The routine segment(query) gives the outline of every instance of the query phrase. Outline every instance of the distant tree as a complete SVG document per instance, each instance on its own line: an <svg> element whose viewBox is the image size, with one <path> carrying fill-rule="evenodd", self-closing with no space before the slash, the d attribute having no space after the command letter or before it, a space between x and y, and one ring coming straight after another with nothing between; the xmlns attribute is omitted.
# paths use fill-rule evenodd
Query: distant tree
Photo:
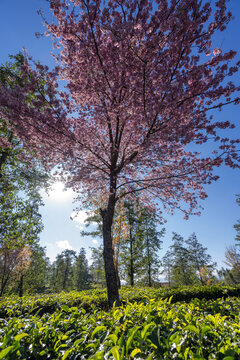
<svg viewBox="0 0 240 360"><path fill-rule="evenodd" d="M63 250L60 254L58 254L55 261L52 265L53 268L52 273L51 285L52 285L54 291L69 291L73 289L74 287L74 282L73 278L75 261L76 261L77 255L75 251L66 249L67 250Z"/></svg>
<svg viewBox="0 0 240 360"><path fill-rule="evenodd" d="M137 237L141 239L143 249L142 250L142 262L141 269L142 279L143 283L150 287L153 286L154 281L157 281L159 277L161 264L159 257L158 251L160 250L162 241L161 242L161 238L164 234L165 229L161 229L163 230L158 232L157 227L159 224L157 221L155 213L145 208L141 208L139 217L138 218L138 226Z"/></svg>
<svg viewBox="0 0 240 360"><path fill-rule="evenodd" d="M1 287L0 296L5 291L9 282L13 280L14 270L24 249L31 249L31 245L38 242L40 233L43 227L41 216L39 212L39 207L42 203L41 198L37 190L32 189L31 191L25 192L25 197L20 198L19 194L20 188L15 189L12 183L9 186L4 183L3 178L0 184L1 191L0 194L0 262L0 275ZM23 277L26 271L23 271L21 281L23 281ZM18 291L22 294L22 289Z"/></svg>
<svg viewBox="0 0 240 360"><path fill-rule="evenodd" d="M24 278L31 263L31 259L32 253L30 246L26 245L21 249L21 250L18 257L19 257L19 259L15 269L16 276L19 281L18 288L18 294L21 298L23 296L24 290Z"/></svg>
<svg viewBox="0 0 240 360"><path fill-rule="evenodd" d="M230 268L228 272L226 274L226 281L231 283L236 284L240 283L240 252L236 246L232 246L228 247L226 252L225 255L225 262Z"/></svg>
<svg viewBox="0 0 240 360"><path fill-rule="evenodd" d="M152 284L153 280L156 276L160 265L157 252L160 248L162 232L158 232L156 228L157 224L155 213L151 211L141 203L141 199L136 194L127 201L119 202L114 215L114 222L112 230L112 234L114 253L114 262L117 272L117 276L119 271L122 279L130 284L134 284L135 280L140 281L145 284ZM99 210L101 199L92 199L90 202L90 208L92 211L85 221L87 227L92 224L96 225L93 231L81 231L81 236L102 236L102 219Z"/></svg>
<svg viewBox="0 0 240 360"><path fill-rule="evenodd" d="M195 232L186 240L179 234L173 233L173 244L163 258L163 267L164 271L168 278L168 282L174 285L187 285L200 284L210 284L211 281L215 281L215 277L213 275L213 271L217 265L212 260L211 256L207 252L207 248L203 247L198 241Z"/></svg>
<svg viewBox="0 0 240 360"><path fill-rule="evenodd" d="M25 245L21 247L9 248L5 245L0 248L0 298L5 293L8 285L15 280L15 284L18 283L18 287L14 292L18 291L20 296L24 295L23 294L23 278L30 264L31 251L28 245Z"/></svg>
<svg viewBox="0 0 240 360"><path fill-rule="evenodd" d="M93 283L94 284L100 287L104 287L106 286L105 273L104 268L103 251L103 247L101 244L98 248L92 247L91 248L92 253L91 257L91 261L92 263L90 267L90 271Z"/></svg>
<svg viewBox="0 0 240 360"><path fill-rule="evenodd" d="M75 263L73 267L73 276L74 288L79 291L82 290L88 289L90 288L91 280L91 276L89 272L88 262L86 256L86 252L84 248L81 248L79 254L77 255Z"/></svg>
<svg viewBox="0 0 240 360"><path fill-rule="evenodd" d="M50 263L48 257L46 256L46 252L45 248L40 246L38 243L33 243L30 247L32 253L31 256L31 261L29 266L24 276L24 282L23 287L25 293L35 294L36 293L41 293L49 289L49 277Z"/></svg>
<svg viewBox="0 0 240 360"><path fill-rule="evenodd" d="M234 225L235 231L236 229L237 234L235 238L237 242L238 247L240 244L240 218L238 221L237 219L237 223ZM237 200L236 200L238 205L240 206L240 195L237 195Z"/></svg>
<svg viewBox="0 0 240 360"><path fill-rule="evenodd" d="M170 246L171 257L173 262L171 268L171 275L172 281L174 285L193 285L196 281L196 276L191 260L191 255L190 251L186 247L185 241L182 236L174 232L172 240L174 244Z"/></svg>
<svg viewBox="0 0 240 360"><path fill-rule="evenodd" d="M190 258L189 258L192 264L193 269L195 270L198 277L202 285L206 284L206 282L210 283L210 280L212 276L212 272L216 267L216 263L212 261L212 257L207 253L207 248L198 242L197 238L195 233L194 233L190 235L190 236L186 241L187 249L189 253Z"/></svg>
<svg viewBox="0 0 240 360"><path fill-rule="evenodd" d="M163 273L165 274L167 282L169 287L173 284L172 283L173 272L172 272L174 264L173 257L174 256L173 251L169 250L168 250L164 256L163 256L161 260L161 264L163 269Z"/></svg>
<svg viewBox="0 0 240 360"><path fill-rule="evenodd" d="M135 286L136 278L140 278L142 265L143 251L143 239L140 235L139 230L139 217L140 215L139 208L136 209L133 202L127 200L124 205L125 211L125 225L127 232L125 238L122 238L120 244L120 268L121 278L122 278L130 284L128 285Z"/></svg>

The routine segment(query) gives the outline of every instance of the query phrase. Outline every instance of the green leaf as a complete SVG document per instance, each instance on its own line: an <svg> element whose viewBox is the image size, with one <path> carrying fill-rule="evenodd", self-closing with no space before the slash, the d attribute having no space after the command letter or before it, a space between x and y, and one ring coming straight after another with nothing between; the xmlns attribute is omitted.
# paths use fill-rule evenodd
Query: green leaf
<svg viewBox="0 0 240 360"><path fill-rule="evenodd" d="M133 357L139 353L141 353L141 350L138 348L137 348L133 350L130 355L130 358L135 358Z"/></svg>
<svg viewBox="0 0 240 360"><path fill-rule="evenodd" d="M112 334L107 337L114 343L115 346L117 344L118 338L115 334Z"/></svg>
<svg viewBox="0 0 240 360"><path fill-rule="evenodd" d="M66 305L62 305L61 308L63 311L68 312L69 311L69 307Z"/></svg>
<svg viewBox="0 0 240 360"><path fill-rule="evenodd" d="M3 349L0 353L0 360L2 359L6 359L4 358L10 353L13 348L13 346L8 346L7 348Z"/></svg>
<svg viewBox="0 0 240 360"><path fill-rule="evenodd" d="M95 334L96 334L102 330L106 330L107 329L106 326L97 326L94 330L92 334L91 338L93 338Z"/></svg>
<svg viewBox="0 0 240 360"><path fill-rule="evenodd" d="M62 360L63 360L67 359L68 355L70 355L72 351L72 349L68 349L64 354L62 358Z"/></svg>
<svg viewBox="0 0 240 360"><path fill-rule="evenodd" d="M141 330L141 335L142 339L145 339L146 334L149 328L155 325L154 323L150 323L150 324L145 325L142 331Z"/></svg>
<svg viewBox="0 0 240 360"><path fill-rule="evenodd" d="M104 358L104 350L102 350L102 351L97 353L92 356L89 360L103 360Z"/></svg>
<svg viewBox="0 0 240 360"><path fill-rule="evenodd" d="M130 347L133 340L134 336L139 329L140 327L138 326L130 330L130 334L127 340L126 345L126 349L128 352L129 347Z"/></svg>
<svg viewBox="0 0 240 360"><path fill-rule="evenodd" d="M155 354L154 352L152 353L148 356L147 360L153 360L153 358Z"/></svg>
<svg viewBox="0 0 240 360"><path fill-rule="evenodd" d="M26 333L21 333L17 335L14 337L14 340L19 341L25 337L30 336Z"/></svg>
<svg viewBox="0 0 240 360"><path fill-rule="evenodd" d="M206 333L212 330L211 327L207 326L204 326L201 330L202 337L205 333Z"/></svg>
<svg viewBox="0 0 240 360"><path fill-rule="evenodd" d="M114 358L114 360L120 360L119 347L120 346L114 346L111 350L111 352Z"/></svg>
<svg viewBox="0 0 240 360"><path fill-rule="evenodd" d="M199 330L193 325L189 325L185 327L184 330L188 330L193 332L198 335L199 334Z"/></svg>

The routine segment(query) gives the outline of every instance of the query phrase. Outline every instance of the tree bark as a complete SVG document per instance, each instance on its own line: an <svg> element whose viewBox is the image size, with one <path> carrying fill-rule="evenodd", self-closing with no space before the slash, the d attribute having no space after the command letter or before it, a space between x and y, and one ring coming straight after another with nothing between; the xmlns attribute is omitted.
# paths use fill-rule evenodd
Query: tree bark
<svg viewBox="0 0 240 360"><path fill-rule="evenodd" d="M109 308L113 308L114 302L116 306L120 306L120 303L118 287L118 276L116 268L114 264L114 252L112 238L112 227L115 205L115 192L110 192L109 199L107 209L101 210L101 214L103 222L103 239L104 249L103 253L105 269L105 273L107 288L108 298L108 302Z"/></svg>

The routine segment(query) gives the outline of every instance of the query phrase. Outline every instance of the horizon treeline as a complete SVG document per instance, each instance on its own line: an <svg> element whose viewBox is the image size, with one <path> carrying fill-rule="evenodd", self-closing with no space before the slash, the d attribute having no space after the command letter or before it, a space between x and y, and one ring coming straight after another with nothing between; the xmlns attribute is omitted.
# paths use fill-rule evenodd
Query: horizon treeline
<svg viewBox="0 0 240 360"><path fill-rule="evenodd" d="M36 243L31 246L25 246L18 252L18 256L13 257L12 262L9 262L9 267L3 267L3 251L1 247L0 268L1 296L8 295L17 295L21 296L26 294L68 292L74 290L78 291L96 288L102 288L106 287L102 245L95 248L91 248L91 265L87 259L85 249L81 248L79 252L67 249L58 254L52 264L46 254L46 249ZM149 284L149 276L148 269L145 262L138 259L134 274L134 284L132 281L132 277L130 273L126 271L127 264L119 260L119 285L160 287L165 286L174 287L184 285L210 285L218 283L229 285L240 284L240 254L236 246L228 248L225 255L225 261L228 268L217 269L217 264L213 261L207 251L198 241L194 233L186 240L179 234L173 232L172 244L162 258L155 258L159 267L155 269L151 284ZM127 250L124 246L125 252L122 258L131 257L130 246ZM7 277L6 285L3 288L3 281ZM161 280L165 277L165 281Z"/></svg>

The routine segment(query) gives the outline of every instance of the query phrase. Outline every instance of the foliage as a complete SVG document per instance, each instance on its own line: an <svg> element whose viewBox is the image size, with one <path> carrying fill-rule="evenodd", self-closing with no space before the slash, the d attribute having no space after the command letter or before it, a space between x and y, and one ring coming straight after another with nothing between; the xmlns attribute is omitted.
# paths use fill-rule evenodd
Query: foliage
<svg viewBox="0 0 240 360"><path fill-rule="evenodd" d="M228 283L232 284L236 284L240 283L240 253L237 246L231 246L227 248L225 255L225 262L230 268L230 270L226 271L225 278Z"/></svg>
<svg viewBox="0 0 240 360"><path fill-rule="evenodd" d="M50 6L54 16L53 24L45 21L47 32L61 49L56 55L58 67L52 71L38 63L34 68L28 60L22 65L21 85L11 88L1 81L0 88L0 115L12 128L26 145L36 152L51 167L58 165L60 173L68 176L68 185L78 191L80 196L92 196L105 195L107 205L100 210L103 221L104 255L109 304L119 303L117 276L114 261L113 243L111 235L115 205L120 198L126 197L134 191L142 192L143 201L153 207L158 205L156 200L160 199L164 208L174 209L180 206L186 217L195 212L199 199L207 197L203 186L216 180L214 169L223 163L232 167L239 167L238 140L229 139L220 130L235 127L229 121L214 121L210 109L220 109L227 104L239 104L239 98L235 95L239 89L230 79L238 70L240 63L233 61L236 54L233 50L224 53L212 43L216 32L225 30L233 14L227 11L226 0L216 1L213 12L210 3L198 0L166 1L94 1L74 1L69 4L64 0L50 0ZM198 150L191 151L188 145L194 142L198 146L209 142L215 145L213 154L206 155ZM61 78L67 82L67 91L58 91L57 84ZM28 98L32 88L36 96Z"/></svg>
<svg viewBox="0 0 240 360"><path fill-rule="evenodd" d="M49 260L46 255L46 250L37 243L31 245L32 256L31 254L31 261L29 266L24 276L24 281L23 285L24 293L29 294L41 293L45 291L48 286L49 288L49 278L48 278L50 270L50 265Z"/></svg>
<svg viewBox="0 0 240 360"><path fill-rule="evenodd" d="M54 292L62 291L69 291L73 289L73 266L76 260L76 253L75 251L66 249L61 252L61 253L57 255L56 259L52 265L53 270L52 273L51 285Z"/></svg>
<svg viewBox="0 0 240 360"><path fill-rule="evenodd" d="M216 263L212 262L212 258L207 252L207 248L203 247L198 241L196 236L194 232L186 241L181 235L173 232L173 246L172 244L163 259L163 263L164 271L167 277L168 282L175 285L182 285L205 284L209 284L214 281L214 277L212 274L212 272L216 266Z"/></svg>
<svg viewBox="0 0 240 360"><path fill-rule="evenodd" d="M91 249L92 253L91 257L92 263L90 267L90 271L92 276L93 284L96 285L101 288L106 286L105 277L104 267L103 252L103 248L101 245L97 248L92 247Z"/></svg>
<svg viewBox="0 0 240 360"><path fill-rule="evenodd" d="M16 296L1 298L0 303L0 318L6 318L14 316L27 316L30 314L37 314L42 315L45 313L52 313L58 309L63 305L79 307L91 313L93 309L104 310L108 309L106 289L97 289L93 290L87 290L79 292L73 291L69 293L64 292L52 294L45 294L34 296L24 296L20 298ZM210 286L196 286L176 288L150 288L122 287L120 290L122 304L133 303L142 303L146 304L152 299L157 300L164 299L169 300L173 303L181 301L189 302L196 298L210 300L232 296L240 297L240 286L226 286L212 285Z"/></svg>
<svg viewBox="0 0 240 360"><path fill-rule="evenodd" d="M86 256L86 254L85 249L81 248L79 254L77 255L75 263L73 267L73 278L74 288L78 291L88 289L90 288L91 281L92 279L89 271L88 262Z"/></svg>
<svg viewBox="0 0 240 360"><path fill-rule="evenodd" d="M123 214L124 218L123 222L124 226L124 237L120 238L119 245L120 253L119 255L120 261L119 265L121 277L129 284L134 287L136 279L141 274L143 247L144 249L143 239L139 233L139 228L140 214L139 207L135 207L133 202L127 201L124 205L124 210L125 210Z"/></svg>
<svg viewBox="0 0 240 360"><path fill-rule="evenodd" d="M240 334L239 311L240 302L239 298L229 298L212 300L196 299L188 303L172 303L171 299L163 300L155 300L149 290L145 292L145 303L128 302L125 306L114 308L107 312L97 309L95 305L90 308L88 314L84 308L59 303L58 307L51 315L42 313L29 314L19 317L12 317L1 319L0 348L0 359L12 360L23 359L46 359L50 358L59 359L87 359L98 360L109 359L113 360L128 359L163 359L168 360L175 359L198 359L237 360L240 354ZM66 302L69 294L64 294ZM22 303L27 302L29 298L25 298ZM7 305L7 298L4 303Z"/></svg>
<svg viewBox="0 0 240 360"><path fill-rule="evenodd" d="M87 262L85 250L84 251L83 247L77 255L76 251L66 249L57 255L56 259L53 263L49 268L50 289L55 292L77 290L82 290L90 288L91 277L89 271L88 262Z"/></svg>
<svg viewBox="0 0 240 360"><path fill-rule="evenodd" d="M32 260L31 255L33 254L31 247L38 243L39 239L39 234L43 228L39 207L43 205L41 197L39 193L41 187L47 187L48 175L37 158L34 158L32 153L24 147L19 138L14 135L11 128L12 122L12 118L7 121L3 116L0 120L0 285L0 295L7 291L16 292L18 287L21 294L23 291L23 279ZM0 79L2 84L12 90L23 87L25 82L30 82L30 74L22 78L23 73L22 69L25 59L24 54L20 53L15 56L10 57L12 61L0 66ZM36 96L34 90L30 90L26 99L27 103Z"/></svg>
<svg viewBox="0 0 240 360"><path fill-rule="evenodd" d="M153 286L154 282L159 281L160 269L161 264L158 252L161 248L161 237L164 236L165 230L164 228L159 232L156 227L160 225L154 213L146 209L142 208L140 213L139 222L139 232L138 236L142 239L143 245L142 261L141 274L142 276L141 283L150 287Z"/></svg>
<svg viewBox="0 0 240 360"><path fill-rule="evenodd" d="M235 229L237 233L236 238L235 238L237 242L240 241L240 220L237 220L237 222L234 226ZM236 200L238 205L240 206L240 195L237 195L237 200Z"/></svg>

